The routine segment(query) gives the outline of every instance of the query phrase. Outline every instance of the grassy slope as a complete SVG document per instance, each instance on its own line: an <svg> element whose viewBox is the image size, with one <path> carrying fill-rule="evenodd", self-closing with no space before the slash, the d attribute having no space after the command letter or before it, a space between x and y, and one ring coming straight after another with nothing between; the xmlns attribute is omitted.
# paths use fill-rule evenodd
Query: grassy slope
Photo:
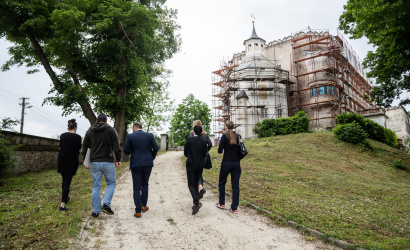
<svg viewBox="0 0 410 250"><path fill-rule="evenodd" d="M56 169L51 169L35 173L29 173L10 177L4 180L4 184L0 189L0 249L17 248L28 248L59 249L69 247L70 242L77 236L80 231L83 219L91 214L91 200L92 180L90 171L80 166L76 175L73 179L70 189L70 195L71 199L67 206L71 210L66 213L59 211L61 196L61 175L57 173ZM117 170L117 176L127 169L128 164L124 164L121 168ZM106 183L103 181L102 191L106 189Z"/></svg>
<svg viewBox="0 0 410 250"><path fill-rule="evenodd" d="M377 148L374 152L365 152L360 145L355 145L335 140L330 132L319 132L280 136L263 139L247 140L245 144L249 151L249 155L241 161L242 173L240 182L241 192L240 197L244 203L251 202L287 219L295 221L303 225L321 232L363 247L370 247L396 249L410 248L410 173L396 168L392 164L394 159L401 159L406 166L410 166L410 155L401 152L384 144L371 140L371 144ZM204 177L216 184L218 179L219 167L222 156L217 154L215 146L211 152L214 168L209 171L204 171ZM226 185L229 192L230 185Z"/></svg>

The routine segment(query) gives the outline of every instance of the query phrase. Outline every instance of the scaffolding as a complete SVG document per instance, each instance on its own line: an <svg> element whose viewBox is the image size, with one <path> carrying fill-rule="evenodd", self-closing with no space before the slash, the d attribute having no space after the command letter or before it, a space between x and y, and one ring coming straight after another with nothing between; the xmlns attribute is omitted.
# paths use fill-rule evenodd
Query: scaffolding
<svg viewBox="0 0 410 250"><path fill-rule="evenodd" d="M292 39L293 71L296 80L295 84L290 84L289 97L289 114L292 115L301 110L305 111L308 115L311 121L311 129L322 127L332 127L336 124L334 118L343 111L352 111L356 112L364 110L377 108L364 96L369 95L371 87L363 75L365 74L361 66L360 61L354 52L340 33L335 36L330 35L328 30L313 30L309 29L291 35L295 38Z"/></svg>
<svg viewBox="0 0 410 250"><path fill-rule="evenodd" d="M289 81L289 72L281 69L276 61L269 61L268 59L255 57L247 59L245 67L240 63L245 55L235 57L231 60L221 62L220 69L212 72L212 80L213 132L218 135L223 133L225 122L230 120L234 122L235 127L248 128L252 129L257 123L267 118L288 117L287 97L287 93ZM269 67L258 67L261 61L267 63ZM245 97L240 102L241 97ZM268 99L273 101L263 101Z"/></svg>

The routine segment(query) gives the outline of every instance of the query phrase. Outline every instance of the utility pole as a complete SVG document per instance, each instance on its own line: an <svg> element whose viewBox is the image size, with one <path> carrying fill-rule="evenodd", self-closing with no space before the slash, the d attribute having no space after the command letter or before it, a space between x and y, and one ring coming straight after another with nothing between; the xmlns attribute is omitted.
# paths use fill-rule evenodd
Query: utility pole
<svg viewBox="0 0 410 250"><path fill-rule="evenodd" d="M29 104L30 103L26 102L26 99L30 99L26 97L23 97L19 99L24 101L20 104L22 107L21 119L20 124L21 125L20 128L20 133L23 133L24 119L25 112L25 108L30 108L33 106L28 106Z"/></svg>

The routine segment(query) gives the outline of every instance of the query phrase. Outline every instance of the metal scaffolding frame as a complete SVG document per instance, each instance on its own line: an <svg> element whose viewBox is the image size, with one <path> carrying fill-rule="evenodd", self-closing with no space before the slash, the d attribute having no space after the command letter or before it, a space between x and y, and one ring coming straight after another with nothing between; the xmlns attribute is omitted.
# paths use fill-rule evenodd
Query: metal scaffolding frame
<svg viewBox="0 0 410 250"><path fill-rule="evenodd" d="M323 127L321 121L325 119L332 119L332 127L335 125L334 118L343 111L352 111L357 112L369 109L378 109L364 97L369 94L371 87L366 80L346 58L344 54L344 46L348 46L340 33L336 36L331 36L327 30L313 30L309 28L307 30L293 34L292 44L293 64L293 72L297 83L290 85L289 98L289 114L293 115L300 110L304 110L308 115L311 120L311 128ZM321 107L330 107L331 116L323 116L320 111Z"/></svg>
<svg viewBox="0 0 410 250"><path fill-rule="evenodd" d="M244 126L254 127L258 121L268 118L277 118L285 116L282 108L280 97L287 99L287 92L289 81L289 72L284 70L274 61L270 61L274 67L274 74L267 77L262 74L263 69L256 67L256 62L259 58L252 58L251 62L255 65L252 69L253 73L245 77L239 77L238 70L239 62L240 58L236 58L226 61L221 61L220 65L220 69L212 72L212 87L213 125L213 133L218 134L223 133L225 122L230 120L235 121L235 127ZM244 91L249 98L246 105L238 105L232 102ZM255 123L245 123L238 113L244 108L248 111L247 116L253 116ZM258 104L258 99L261 95L274 96L274 102L269 104ZM245 87L240 84L242 82L251 82L251 86ZM269 87L261 85L269 81L273 86ZM266 113L261 112L263 108L265 111L274 109L274 112ZM285 87L281 89L280 84L285 85ZM269 60L265 58L263 60Z"/></svg>

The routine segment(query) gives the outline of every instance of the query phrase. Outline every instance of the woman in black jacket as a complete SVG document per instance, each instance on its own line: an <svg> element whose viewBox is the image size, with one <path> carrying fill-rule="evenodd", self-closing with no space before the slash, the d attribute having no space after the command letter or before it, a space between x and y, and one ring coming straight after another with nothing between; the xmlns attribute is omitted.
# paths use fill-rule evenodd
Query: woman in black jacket
<svg viewBox="0 0 410 250"><path fill-rule="evenodd" d="M203 179L202 174L198 184L199 192L199 199L202 199L205 193L206 193L206 189L203 186ZM212 143L210 139L205 130L203 130L201 134L201 136L202 136L206 139L208 144L208 148L210 149L212 145ZM195 120L193 123L193 128L196 126L200 126L203 128L202 122L199 120ZM194 136L194 131L192 130L189 135L190 137Z"/></svg>
<svg viewBox="0 0 410 250"><path fill-rule="evenodd" d="M203 169L205 165L206 161L206 155L208 151L212 145L208 145L207 140L201 135L202 131L202 126L194 126L194 136L187 138L184 148L184 155L188 158L186 162L188 185L193 200L192 215L196 214L202 205L199 200L199 196L198 183L202 175Z"/></svg>
<svg viewBox="0 0 410 250"><path fill-rule="evenodd" d="M60 173L62 177L62 197L61 202L60 211L68 211L68 209L65 205L69 202L69 191L71 183L73 177L76 173L78 168L79 162L79 155L81 147L81 135L76 134L77 128L77 124L75 119L68 120L68 132L64 133L60 135L60 142L58 158L58 173Z"/></svg>
<svg viewBox="0 0 410 250"><path fill-rule="evenodd" d="M225 187L227 180L228 175L231 174L231 182L233 194L232 195L232 203L230 209L229 209L232 213L237 214L237 210L239 203L239 181L241 173L240 160L238 141L237 134L233 131L234 125L233 121L229 121L225 123L225 133L222 135L218 150L218 154L224 153L222 161L221 166L219 177L219 201L216 205L218 208L225 209Z"/></svg>

